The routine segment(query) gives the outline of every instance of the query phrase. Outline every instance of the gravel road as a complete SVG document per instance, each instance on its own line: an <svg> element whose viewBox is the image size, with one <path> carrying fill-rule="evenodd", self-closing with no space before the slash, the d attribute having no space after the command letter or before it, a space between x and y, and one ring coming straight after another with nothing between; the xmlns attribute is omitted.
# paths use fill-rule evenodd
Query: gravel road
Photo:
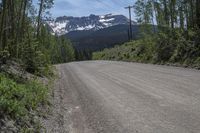
<svg viewBox="0 0 200 133"><path fill-rule="evenodd" d="M196 70L182 68L145 64L108 61L86 61L84 62L76 62L58 65L56 66L59 74L59 79L55 82L54 99L54 109L50 119L47 123L48 128L48 132L57 133L129 133L200 133L200 71Z"/></svg>

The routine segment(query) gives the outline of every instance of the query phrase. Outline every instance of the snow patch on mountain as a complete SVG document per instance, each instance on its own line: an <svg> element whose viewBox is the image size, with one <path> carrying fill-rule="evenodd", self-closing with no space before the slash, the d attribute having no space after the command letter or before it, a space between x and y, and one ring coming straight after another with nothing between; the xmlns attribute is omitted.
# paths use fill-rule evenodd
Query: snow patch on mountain
<svg viewBox="0 0 200 133"><path fill-rule="evenodd" d="M88 26L83 27L85 26L78 27L77 30L89 30L94 28L96 26L94 25L86 25Z"/></svg>
<svg viewBox="0 0 200 133"><path fill-rule="evenodd" d="M107 22L115 20L113 19L115 18L112 18L108 19L101 19L98 21L103 22Z"/></svg>
<svg viewBox="0 0 200 133"><path fill-rule="evenodd" d="M67 16L59 17L54 20L51 20L47 21L47 23L52 30L54 32L51 34L63 35L71 31L86 30L97 30L121 24L128 24L129 21L128 20L125 16L121 15L115 15L111 14L103 15L97 16L99 15L93 15L92 13L92 15L84 17L75 17Z"/></svg>
<svg viewBox="0 0 200 133"><path fill-rule="evenodd" d="M56 22L54 21L49 21L47 22L52 29L54 33L65 34L67 32L65 28L67 24L69 21Z"/></svg>

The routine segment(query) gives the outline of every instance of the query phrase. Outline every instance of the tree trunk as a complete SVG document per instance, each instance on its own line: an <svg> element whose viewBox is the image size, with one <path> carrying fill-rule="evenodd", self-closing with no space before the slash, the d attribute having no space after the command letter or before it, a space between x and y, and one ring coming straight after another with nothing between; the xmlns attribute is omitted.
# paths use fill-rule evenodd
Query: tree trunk
<svg viewBox="0 0 200 133"><path fill-rule="evenodd" d="M191 14L190 19L190 24L193 29L194 27L194 13L193 9L194 11L193 0L190 0L190 14L191 12L190 16ZM198 1L200 0L196 0Z"/></svg>
<svg viewBox="0 0 200 133"><path fill-rule="evenodd" d="M21 1L18 14L18 18L17 31L16 39L14 39L18 42L19 39L20 41L20 37L21 33L20 35L21 31L21 26L22 22L23 10L24 1L21 0Z"/></svg>
<svg viewBox="0 0 200 133"><path fill-rule="evenodd" d="M182 2L179 9L179 15L180 19L179 17L180 21L179 20L180 23L180 28L183 29L184 29L184 22L183 11L183 7Z"/></svg>
<svg viewBox="0 0 200 133"><path fill-rule="evenodd" d="M196 0L196 24L199 29L200 29L200 0Z"/></svg>
<svg viewBox="0 0 200 133"><path fill-rule="evenodd" d="M163 0L164 8L164 15L165 23L168 27L169 25L169 15L167 5L167 1L165 0Z"/></svg>
<svg viewBox="0 0 200 133"><path fill-rule="evenodd" d="M41 24L42 11L43 9L44 0L40 0L40 6L38 16L37 29L37 39L39 37Z"/></svg>
<svg viewBox="0 0 200 133"><path fill-rule="evenodd" d="M170 15L171 19L170 17L171 21L171 28L174 29L174 21L175 7L175 0L171 0L170 3Z"/></svg>
<svg viewBox="0 0 200 133"><path fill-rule="evenodd" d="M0 31L1 29L0 34L0 40L2 47L1 45L2 49L3 50L4 50L6 45L6 40L7 42L6 37L6 27L7 29L6 24L7 19L6 21L7 18L6 16L7 8L7 0L4 0L2 1L3 7L2 19L1 26Z"/></svg>
<svg viewBox="0 0 200 133"><path fill-rule="evenodd" d="M24 4L23 9L22 17L21 24L21 29L22 33L20 37L22 39L24 36L23 32L24 34L25 24L26 11L28 0L25 0L23 6Z"/></svg>
<svg viewBox="0 0 200 133"><path fill-rule="evenodd" d="M10 12L10 20L9 18L10 24L10 28L11 26L10 31L10 38L9 38L11 41L11 50L13 51L10 53L14 55L12 56L16 56L16 50L17 46L14 41L15 37L15 17L14 8L15 4L14 6L14 0L10 0L10 6L9 4L10 10L9 8Z"/></svg>
<svg viewBox="0 0 200 133"><path fill-rule="evenodd" d="M22 41L22 38L20 37L22 33L21 30L21 25L22 17L23 7L24 1L23 0L19 1L21 2L20 5L18 13L18 21L16 29L16 36L15 41L17 45L17 50L16 48L17 52L16 55L17 53L17 58L19 58L19 41Z"/></svg>
<svg viewBox="0 0 200 133"><path fill-rule="evenodd" d="M186 25L187 29L191 28L189 26L189 15L188 11L189 13L188 8L187 1L185 4L185 13L186 21Z"/></svg>
<svg viewBox="0 0 200 133"><path fill-rule="evenodd" d="M0 33L0 50L3 50L4 48L3 39L2 41L4 27L5 16L6 12L6 0L2 0L2 6L3 6L1 20Z"/></svg>

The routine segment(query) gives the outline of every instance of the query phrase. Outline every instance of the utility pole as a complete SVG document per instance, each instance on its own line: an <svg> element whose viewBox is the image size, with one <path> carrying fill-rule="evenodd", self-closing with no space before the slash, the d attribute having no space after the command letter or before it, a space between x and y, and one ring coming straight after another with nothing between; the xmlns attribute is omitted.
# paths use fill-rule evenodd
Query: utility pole
<svg viewBox="0 0 200 133"><path fill-rule="evenodd" d="M128 38L129 42L131 40L130 37L129 27L127 31Z"/></svg>
<svg viewBox="0 0 200 133"><path fill-rule="evenodd" d="M124 8L129 10L129 21L130 19L129 25L130 23L129 32L130 32L129 37L130 35L129 39L132 40L133 39L132 26L131 12L131 9L135 7L132 6L129 6Z"/></svg>

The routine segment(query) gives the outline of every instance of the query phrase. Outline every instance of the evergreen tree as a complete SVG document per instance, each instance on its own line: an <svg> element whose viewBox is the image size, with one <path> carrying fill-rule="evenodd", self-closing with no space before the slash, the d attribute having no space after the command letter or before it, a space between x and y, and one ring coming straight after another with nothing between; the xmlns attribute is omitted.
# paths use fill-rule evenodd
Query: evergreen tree
<svg viewBox="0 0 200 133"><path fill-rule="evenodd" d="M15 58L24 62L25 69L33 73L42 73L43 69L52 63L61 63L68 62L74 60L74 51L72 46L69 40L51 35L45 25L44 19L47 10L51 8L53 4L53 0L38 0L39 6L38 14L31 0L1 0L0 3L0 58L0 62L4 62L8 59Z"/></svg>

